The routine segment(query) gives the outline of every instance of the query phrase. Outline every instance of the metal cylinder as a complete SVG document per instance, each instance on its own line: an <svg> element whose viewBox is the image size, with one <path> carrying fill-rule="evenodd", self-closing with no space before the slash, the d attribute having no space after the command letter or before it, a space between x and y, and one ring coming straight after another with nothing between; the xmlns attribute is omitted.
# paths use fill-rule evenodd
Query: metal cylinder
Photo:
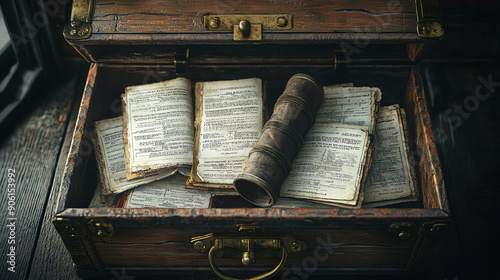
<svg viewBox="0 0 500 280"><path fill-rule="evenodd" d="M276 102L272 116L265 125L258 143L250 150L243 172L234 179L234 186L240 195L248 201L258 206L269 207L274 204L279 194L282 183L289 174L292 162L301 147L304 136L314 123L316 113L324 97L323 89L311 76L304 74L296 74L290 78L283 93Z"/></svg>

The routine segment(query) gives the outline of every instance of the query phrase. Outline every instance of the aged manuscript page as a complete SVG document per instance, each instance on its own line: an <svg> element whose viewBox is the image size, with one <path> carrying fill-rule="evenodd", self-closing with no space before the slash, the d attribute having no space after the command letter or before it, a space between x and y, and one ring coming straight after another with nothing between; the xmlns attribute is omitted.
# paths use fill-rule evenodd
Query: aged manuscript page
<svg viewBox="0 0 500 280"><path fill-rule="evenodd" d="M125 156L123 138L123 122L121 117L114 118L95 122L95 127L96 137L94 146L100 175L99 177L103 195L107 195L113 193L119 193L137 186L143 184L157 180L167 176L171 175L171 172L164 172L152 174L146 177L127 180L125 168Z"/></svg>
<svg viewBox="0 0 500 280"><path fill-rule="evenodd" d="M262 87L262 81L257 78L237 80L210 82L201 82L196 84L195 95L196 121L195 156L190 181L194 185L207 187L219 185L232 185L233 180L243 169L244 163L251 148L259 139L264 120L265 97Z"/></svg>
<svg viewBox="0 0 500 280"><path fill-rule="evenodd" d="M360 207L360 187L365 169L369 141L368 132L366 127L336 124L322 124L316 123L306 135L303 146L294 161L290 173L282 186L280 196L307 199L332 205L340 205L354 207Z"/></svg>
<svg viewBox="0 0 500 280"><path fill-rule="evenodd" d="M292 164L292 170L282 187L280 196L301 198L330 205L359 208L363 197L363 187L370 161L372 143L370 135L374 135L375 125L375 120L382 94L380 89L371 87L355 87L351 84L324 86L325 97L316 115L316 122L312 129L306 136L306 140L297 157Z"/></svg>
<svg viewBox="0 0 500 280"><path fill-rule="evenodd" d="M346 124L362 126L368 126L370 134L373 134L375 127L375 121L376 115L382 95L380 89L371 87L354 87L333 85L333 86L324 86L325 97L318 111L316 118L316 123L331 123Z"/></svg>
<svg viewBox="0 0 500 280"><path fill-rule="evenodd" d="M408 132L406 126L404 110L395 105L380 108L379 114L377 118L376 133L371 169L369 171L365 187L364 206L370 207L387 205L401 202L417 200L418 196L413 165L410 159L409 154Z"/></svg>
<svg viewBox="0 0 500 280"><path fill-rule="evenodd" d="M175 170L180 166L191 166L193 158L194 128L193 123L193 112L190 81L185 78L177 78L177 79L151 84L127 87L125 93L122 97L124 128L124 136L127 164L127 175L130 179L134 173L147 174L163 169Z"/></svg>
<svg viewBox="0 0 500 280"><path fill-rule="evenodd" d="M126 203L125 208L208 208L210 204L211 194L205 191L185 189L185 184L186 178L179 174L133 189L129 195Z"/></svg>

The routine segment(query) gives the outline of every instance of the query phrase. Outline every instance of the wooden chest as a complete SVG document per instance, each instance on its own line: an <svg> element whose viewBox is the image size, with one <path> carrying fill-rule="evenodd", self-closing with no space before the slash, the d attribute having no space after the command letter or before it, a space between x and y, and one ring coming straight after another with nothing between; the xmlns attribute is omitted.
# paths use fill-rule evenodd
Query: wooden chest
<svg viewBox="0 0 500 280"><path fill-rule="evenodd" d="M211 270L205 243L192 243L192 238L205 235L226 240L251 240L255 242L277 242L287 250L256 255L256 264L243 268L240 251L234 258L216 259L216 265L225 275L238 270L240 277L262 274L279 267L287 280L302 274L323 273L400 273L408 270L425 269L432 260L450 223L449 210L440 162L431 124L423 83L418 69L418 58L429 43L443 35L437 1L427 0L374 1L370 0L301 1L287 0L263 1L154 0L142 1L74 0L71 20L65 28L66 40L91 63L64 175L54 224L72 258L80 276L100 276L125 269L128 273L146 273L161 274ZM120 96L126 86L157 82L181 76L187 76L192 82L257 77L267 81L268 108L272 109L288 78L296 73L308 73L324 85L351 82L355 84L379 87L383 93L382 105L398 104L406 109L421 198L418 202L385 208L348 209L336 208L271 208L153 209L87 208L97 184L97 169L89 134L95 121L121 115ZM235 28L243 19L251 23L249 34Z"/></svg>

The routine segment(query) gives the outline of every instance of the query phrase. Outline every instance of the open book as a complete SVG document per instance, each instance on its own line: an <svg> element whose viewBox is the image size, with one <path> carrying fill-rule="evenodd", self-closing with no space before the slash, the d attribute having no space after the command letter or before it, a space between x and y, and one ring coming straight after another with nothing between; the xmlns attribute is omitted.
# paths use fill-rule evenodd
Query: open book
<svg viewBox="0 0 500 280"><path fill-rule="evenodd" d="M360 208L363 197L363 187L370 164L373 134L375 127L375 120L382 94L378 88L345 86L324 86L325 97L321 106L318 111L315 124L306 135L303 146L292 164L291 172L283 184L280 194L281 197L301 198L330 205L354 208Z"/></svg>
<svg viewBox="0 0 500 280"><path fill-rule="evenodd" d="M228 81L202 82L196 83L195 92L195 104L193 109L191 82L185 78L179 78L168 81L145 85L127 87L122 97L125 154L126 158L126 174L128 178L159 173L168 174L178 171L184 175L190 175L189 184L196 187L228 188L234 178L242 169L246 156L253 145L258 141L265 117L265 95L263 91L262 80L255 78Z"/></svg>

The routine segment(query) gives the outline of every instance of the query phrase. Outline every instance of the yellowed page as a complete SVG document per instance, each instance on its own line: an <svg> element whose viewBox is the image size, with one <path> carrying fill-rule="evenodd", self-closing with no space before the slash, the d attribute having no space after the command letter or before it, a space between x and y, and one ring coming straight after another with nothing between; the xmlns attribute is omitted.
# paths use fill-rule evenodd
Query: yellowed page
<svg viewBox="0 0 500 280"><path fill-rule="evenodd" d="M233 180L242 170L249 151L259 138L263 124L263 111L264 107L262 81L257 78L237 80L196 83L197 104L197 118L196 123L197 129L194 167L190 182L199 182L232 185Z"/></svg>
<svg viewBox="0 0 500 280"><path fill-rule="evenodd" d="M113 193L119 193L143 184L169 176L175 171L175 169L141 178L130 180L126 180L125 163L125 155L123 141L123 124L122 117L115 118L99 121L95 123L96 141L96 155L99 171L103 184L103 194L106 195Z"/></svg>
<svg viewBox="0 0 500 280"><path fill-rule="evenodd" d="M129 195L125 208L208 208L210 203L211 194L205 191L185 189L185 184L186 178L178 173L176 175L133 189Z"/></svg>
<svg viewBox="0 0 500 280"><path fill-rule="evenodd" d="M302 148L293 162L291 171L282 186L280 196L285 197L299 198L355 206L359 204L358 198L366 161L369 142L367 127L336 124L322 124L316 123L306 135Z"/></svg>
<svg viewBox="0 0 500 280"><path fill-rule="evenodd" d="M194 136L192 99L190 82L185 78L177 78L177 79L151 84L127 87L125 93L122 97L124 110L124 135L126 147L128 151L129 173L146 173L165 168L192 165Z"/></svg>
<svg viewBox="0 0 500 280"><path fill-rule="evenodd" d="M371 167L368 173L367 181L365 187L365 195L363 203L368 207L380 206L402 202L416 200L417 198L415 184L412 174L413 168L408 158L409 154L406 142L403 124L404 120L400 114L400 110L398 105L391 105L393 106L381 107L378 115L375 141L373 159Z"/></svg>
<svg viewBox="0 0 500 280"><path fill-rule="evenodd" d="M372 134L375 128L375 119L381 97L381 93L380 89L371 87L357 87L333 85L333 86L324 86L325 97L316 115L316 123L332 123L356 125L369 127L369 133Z"/></svg>

